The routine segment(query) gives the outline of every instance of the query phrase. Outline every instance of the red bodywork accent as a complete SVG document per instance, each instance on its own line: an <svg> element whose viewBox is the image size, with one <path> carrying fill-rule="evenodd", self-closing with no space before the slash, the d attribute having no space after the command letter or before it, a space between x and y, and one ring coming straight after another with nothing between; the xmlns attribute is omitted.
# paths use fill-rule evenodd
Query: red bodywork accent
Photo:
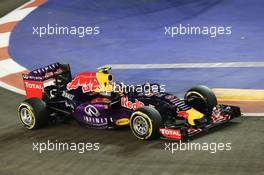
<svg viewBox="0 0 264 175"><path fill-rule="evenodd" d="M182 117L186 119L188 119L189 115L186 111L179 111L177 114Z"/></svg>
<svg viewBox="0 0 264 175"><path fill-rule="evenodd" d="M42 99L43 93L43 82L36 81L24 80L24 85L26 93L26 97L27 99L35 97Z"/></svg>
<svg viewBox="0 0 264 175"><path fill-rule="evenodd" d="M94 72L83 72L85 73L81 73L74 78L71 82L67 84L67 90L77 89L77 88L81 86L84 93L87 92L94 91L96 89L101 87L101 86L97 78L96 77L96 73Z"/></svg>
<svg viewBox="0 0 264 175"><path fill-rule="evenodd" d="M196 134L202 132L202 129L198 128L197 129L191 128L189 128L188 131L189 134Z"/></svg>
<svg viewBox="0 0 264 175"><path fill-rule="evenodd" d="M229 120L231 119L231 115L229 114L227 114L220 108L213 110L211 118L213 119L213 123L217 123Z"/></svg>
<svg viewBox="0 0 264 175"><path fill-rule="evenodd" d="M174 139L181 140L181 131L179 130L170 129L166 128L160 128L159 130L161 135L165 137L165 138Z"/></svg>

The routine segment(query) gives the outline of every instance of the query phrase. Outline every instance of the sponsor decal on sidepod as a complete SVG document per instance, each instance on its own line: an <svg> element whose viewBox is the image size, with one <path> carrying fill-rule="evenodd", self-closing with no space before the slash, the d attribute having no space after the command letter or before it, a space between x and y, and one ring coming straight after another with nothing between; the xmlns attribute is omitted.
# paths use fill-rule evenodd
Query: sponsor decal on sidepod
<svg viewBox="0 0 264 175"><path fill-rule="evenodd" d="M86 114L92 117L94 117L92 116L98 117L100 114L96 107L92 106L93 105L90 105L86 106L84 110Z"/></svg>
<svg viewBox="0 0 264 175"><path fill-rule="evenodd" d="M130 121L128 118L123 118L121 119L120 119L115 122L117 124L115 125L121 126L128 125Z"/></svg>
<svg viewBox="0 0 264 175"><path fill-rule="evenodd" d="M84 121L89 124L100 126L105 125L107 125L108 121L107 117L100 117L101 114L100 113L96 107L92 105L87 105L84 110L84 111L86 115L82 116L84 117ZM109 118L112 123L113 119L111 118Z"/></svg>
<svg viewBox="0 0 264 175"><path fill-rule="evenodd" d="M144 103L139 101L140 100L135 99L135 103L134 103L130 101L129 101L127 97L123 96L121 99L121 106L122 106L129 109L137 110L139 108L144 106Z"/></svg>

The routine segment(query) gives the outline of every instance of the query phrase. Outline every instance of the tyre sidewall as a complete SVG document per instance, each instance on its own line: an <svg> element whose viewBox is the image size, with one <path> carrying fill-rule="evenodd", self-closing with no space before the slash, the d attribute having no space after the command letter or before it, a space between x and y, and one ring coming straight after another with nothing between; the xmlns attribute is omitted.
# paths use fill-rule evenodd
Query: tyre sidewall
<svg viewBox="0 0 264 175"><path fill-rule="evenodd" d="M46 109L46 105L45 102L40 99L36 98L30 98L32 99L28 99L22 102L18 108L18 114L21 121L27 129L31 129L30 130L39 128L45 126L48 122L48 114ZM30 126L27 125L22 121L20 113L21 109L24 109L22 108L27 108L32 116L34 121L32 125Z"/></svg>
<svg viewBox="0 0 264 175"><path fill-rule="evenodd" d="M154 108L152 107L145 106L141 108L140 108L134 112L131 116L130 121L130 127L133 134L138 138L142 140L147 140L156 138L159 134L158 135L158 131L162 124L162 120L161 116L158 111ZM149 130L148 131L145 135L141 135L137 133L134 129L133 125L133 121L137 115L141 117L147 122Z"/></svg>
<svg viewBox="0 0 264 175"><path fill-rule="evenodd" d="M213 109L217 104L217 100L215 95L212 90L205 86L201 85L197 86L196 86L187 91L187 93L186 93L184 98L187 99L189 95L193 94L199 96L204 100L206 101L207 107L207 111L208 111L207 115L211 115Z"/></svg>
<svg viewBox="0 0 264 175"><path fill-rule="evenodd" d="M24 102L22 103L21 104L18 109L18 112L19 118L21 122L27 129L32 130L30 129L35 129L36 127L36 119L35 114L31 106L28 104ZM33 119L33 124L30 126L25 123L24 122L21 117L21 110L24 108L26 108L29 112L31 115Z"/></svg>

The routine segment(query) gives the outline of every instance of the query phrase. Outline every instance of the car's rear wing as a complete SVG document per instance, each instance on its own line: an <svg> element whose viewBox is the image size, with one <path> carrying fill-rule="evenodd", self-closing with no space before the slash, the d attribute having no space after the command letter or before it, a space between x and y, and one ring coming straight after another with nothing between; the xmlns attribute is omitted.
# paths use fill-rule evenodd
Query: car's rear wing
<svg viewBox="0 0 264 175"><path fill-rule="evenodd" d="M66 78L68 80L72 80L70 66L67 64L55 63L32 71L26 74L22 74L25 89L27 98L31 98L36 97L41 99L43 96L44 88L52 83L56 85L57 80L58 76Z"/></svg>

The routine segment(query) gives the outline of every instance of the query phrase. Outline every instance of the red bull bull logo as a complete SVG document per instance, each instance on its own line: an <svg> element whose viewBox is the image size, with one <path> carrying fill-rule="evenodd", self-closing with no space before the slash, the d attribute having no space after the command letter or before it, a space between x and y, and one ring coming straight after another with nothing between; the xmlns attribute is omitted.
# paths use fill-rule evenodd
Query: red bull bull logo
<svg viewBox="0 0 264 175"><path fill-rule="evenodd" d="M184 111L180 111L179 110L178 115L186 119L188 119L189 115L188 112Z"/></svg>
<svg viewBox="0 0 264 175"><path fill-rule="evenodd" d="M186 119L186 121L187 119L189 124L194 126L195 124L194 120L198 119L202 119L200 118L204 117L204 114L201 113L193 108L190 109L186 111L179 111L177 112L178 116L180 116Z"/></svg>
<svg viewBox="0 0 264 175"><path fill-rule="evenodd" d="M78 87L82 87L82 91L85 93L87 92L94 91L98 88L101 88L101 85L96 76L96 73L94 72L89 72L87 73L81 73L77 76L69 83L67 85L67 90L77 89Z"/></svg>

